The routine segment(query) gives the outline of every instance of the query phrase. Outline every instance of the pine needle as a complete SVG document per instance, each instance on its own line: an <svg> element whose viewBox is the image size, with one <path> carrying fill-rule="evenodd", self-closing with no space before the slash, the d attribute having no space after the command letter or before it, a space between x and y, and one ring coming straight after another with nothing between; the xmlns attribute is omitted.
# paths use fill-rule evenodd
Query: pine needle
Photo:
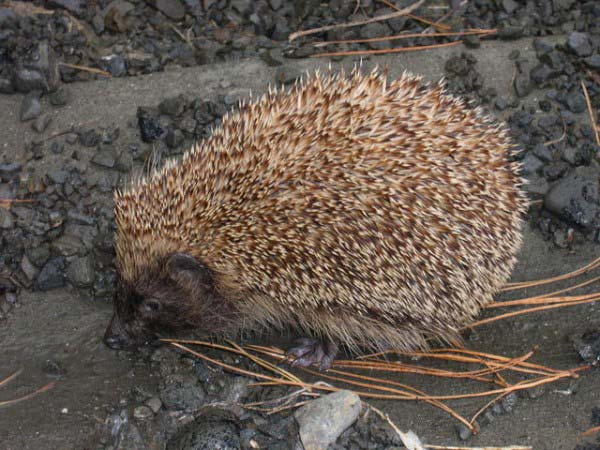
<svg viewBox="0 0 600 450"><path fill-rule="evenodd" d="M346 28L364 25L376 22L383 21L399 17L408 14L422 5L425 0L418 0L418 1L407 7L389 14L358 21L325 26L297 32L290 34L288 38L290 42L300 37L336 29Z"/></svg>

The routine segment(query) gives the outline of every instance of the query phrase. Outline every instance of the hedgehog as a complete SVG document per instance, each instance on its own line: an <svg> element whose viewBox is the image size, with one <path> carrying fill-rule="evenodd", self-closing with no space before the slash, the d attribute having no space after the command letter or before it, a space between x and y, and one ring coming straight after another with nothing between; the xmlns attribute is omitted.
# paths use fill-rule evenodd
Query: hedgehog
<svg viewBox="0 0 600 450"><path fill-rule="evenodd" d="M394 349L406 350L426 349L432 340L449 344L460 342L460 330L476 316L511 275L521 241L521 227L528 200L522 190L515 147L505 126L475 107L447 93L443 82L429 83L407 72L391 82L380 70L364 73L358 67L348 74L316 71L287 90L276 88L228 113L208 138L193 145L179 161L171 161L115 194L117 286L114 301L114 314L103 340L113 349L135 348L164 336L195 331L212 338L258 329L295 329L300 338L287 354L294 365L329 368L341 344L351 351Z"/></svg>

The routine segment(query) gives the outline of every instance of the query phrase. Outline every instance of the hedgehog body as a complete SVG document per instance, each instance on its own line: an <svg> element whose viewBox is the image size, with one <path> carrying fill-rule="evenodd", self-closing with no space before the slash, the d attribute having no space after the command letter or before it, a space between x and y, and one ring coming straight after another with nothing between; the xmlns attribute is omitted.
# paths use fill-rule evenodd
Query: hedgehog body
<svg viewBox="0 0 600 450"><path fill-rule="evenodd" d="M274 90L225 117L209 138L195 145L180 161L171 163L115 196L117 270L119 283L115 301L115 315L106 336L114 343L145 338L156 333L198 328L212 335L262 326L277 328L290 325L316 336L358 348L424 348L428 336L454 340L460 328L474 318L510 276L521 241L521 221L528 201L520 188L517 163L511 161L513 145L503 126L444 92L443 84L428 85L408 73L391 82L376 72L364 76L355 70L350 76L315 74L286 92Z"/></svg>

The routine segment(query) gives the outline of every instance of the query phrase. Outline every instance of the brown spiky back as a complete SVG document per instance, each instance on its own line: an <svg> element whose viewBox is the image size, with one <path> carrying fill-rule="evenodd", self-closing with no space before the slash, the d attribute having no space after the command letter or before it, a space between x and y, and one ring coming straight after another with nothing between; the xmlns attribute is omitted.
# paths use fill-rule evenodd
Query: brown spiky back
<svg viewBox="0 0 600 450"><path fill-rule="evenodd" d="M423 333L451 339L460 325L471 319L509 277L520 242L521 219L526 206L515 164L508 161L513 149L505 129L475 109L444 93L442 85L424 85L419 78L406 74L390 83L376 72L363 76L357 70L348 77L316 74L287 92L274 91L228 115L208 139L195 146L179 163L172 163L124 193L116 194L118 268L125 279L133 280L167 252L182 251L195 256L217 274L217 288L236 303L249 323L291 324L356 345L394 345L406 348L424 345Z"/></svg>

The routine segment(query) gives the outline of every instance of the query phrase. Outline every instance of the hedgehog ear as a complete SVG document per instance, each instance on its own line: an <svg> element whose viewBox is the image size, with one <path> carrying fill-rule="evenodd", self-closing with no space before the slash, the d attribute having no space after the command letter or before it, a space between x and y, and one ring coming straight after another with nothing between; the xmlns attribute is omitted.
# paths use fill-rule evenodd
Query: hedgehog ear
<svg viewBox="0 0 600 450"><path fill-rule="evenodd" d="M213 282L210 270L203 264L191 255L183 253L174 253L168 258L167 266L168 276L179 285L194 285L199 287L199 285L210 286Z"/></svg>

